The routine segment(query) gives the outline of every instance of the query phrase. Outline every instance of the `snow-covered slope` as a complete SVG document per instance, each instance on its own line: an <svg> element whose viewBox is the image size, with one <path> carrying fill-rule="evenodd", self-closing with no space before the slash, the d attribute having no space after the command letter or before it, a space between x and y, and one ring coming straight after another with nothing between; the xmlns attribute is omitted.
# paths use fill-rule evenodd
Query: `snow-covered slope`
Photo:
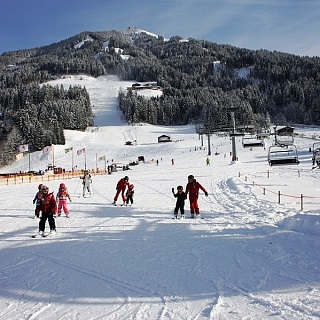
<svg viewBox="0 0 320 320"><path fill-rule="evenodd" d="M54 147L56 165L71 168L71 156L63 151L72 146L74 150L86 148L88 168L103 165L95 159L105 155L108 161L127 163L143 155L146 161L127 171L104 176L93 176L93 198L82 198L81 179L64 180L72 196L72 202L68 204L72 218L60 217L56 219L58 236L32 240L29 236L37 232L39 221L32 219L34 207L32 201L37 188L37 183L19 185L1 186L0 231L0 265L1 275L0 298L0 319L175 319L211 319L215 320L254 319L320 319L320 262L319 169L311 170L311 155L308 151L314 140L309 139L319 128L296 128L307 137L296 139L301 163L297 166L269 167L267 161L268 139L266 148L242 149L241 142L237 140L238 163L230 163L231 142L228 137L211 137L211 163L207 166L208 146L205 138L203 145L192 126L168 127L146 125L126 126L117 108L116 93L118 89L132 84L117 81L115 77L74 77L57 81L67 85L77 83L87 86L94 108L96 125L85 132L66 131L67 145ZM204 219L172 220L175 199L170 191L173 186L186 185L188 174L193 174L209 193L208 199L201 193L199 198L200 210ZM135 186L134 204L130 207L112 206L117 181L126 174ZM46 162L36 153L31 156L32 169L36 170L45 168ZM0 172L25 170L28 160L21 160ZM78 168L84 168L84 156L74 154L74 161ZM158 143L157 139L161 134L170 135L172 143ZM50 189L56 192L61 180L46 182ZM137 144L130 146L124 145L127 136L136 137ZM301 193L305 196L302 211L300 199ZM186 201L186 216L190 217L188 201ZM282 197L278 205L278 191Z"/></svg>

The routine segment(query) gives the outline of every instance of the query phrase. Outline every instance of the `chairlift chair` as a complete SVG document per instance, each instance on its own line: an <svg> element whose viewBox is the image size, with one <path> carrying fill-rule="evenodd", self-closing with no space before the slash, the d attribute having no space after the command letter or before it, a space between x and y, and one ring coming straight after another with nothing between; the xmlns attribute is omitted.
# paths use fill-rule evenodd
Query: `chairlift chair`
<svg viewBox="0 0 320 320"><path fill-rule="evenodd" d="M263 139L260 138L260 140L257 136L249 135L244 135L242 139L242 144L244 148L249 147L260 147L264 146Z"/></svg>
<svg viewBox="0 0 320 320"><path fill-rule="evenodd" d="M317 142L313 144L313 152L312 161L313 169L318 167L319 169L320 167L320 142Z"/></svg>
<svg viewBox="0 0 320 320"><path fill-rule="evenodd" d="M270 166L277 165L297 165L300 163L298 159L298 154L297 149L295 145L285 146L273 145L269 147L268 156L268 161Z"/></svg>
<svg viewBox="0 0 320 320"><path fill-rule="evenodd" d="M275 144L281 146L290 146L294 144L294 137L290 135L279 135L275 136Z"/></svg>

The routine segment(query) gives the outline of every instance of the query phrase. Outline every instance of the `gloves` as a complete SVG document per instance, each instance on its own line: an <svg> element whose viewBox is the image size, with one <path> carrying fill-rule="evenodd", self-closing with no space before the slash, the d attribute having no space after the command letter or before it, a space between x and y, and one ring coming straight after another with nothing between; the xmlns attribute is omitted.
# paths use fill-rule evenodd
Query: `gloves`
<svg viewBox="0 0 320 320"><path fill-rule="evenodd" d="M35 204L35 200L33 200L33 204Z"/></svg>
<svg viewBox="0 0 320 320"><path fill-rule="evenodd" d="M209 192L205 191L205 196L208 197L208 193Z"/></svg>
<svg viewBox="0 0 320 320"><path fill-rule="evenodd" d="M172 193L174 193L174 188L172 188Z"/></svg>

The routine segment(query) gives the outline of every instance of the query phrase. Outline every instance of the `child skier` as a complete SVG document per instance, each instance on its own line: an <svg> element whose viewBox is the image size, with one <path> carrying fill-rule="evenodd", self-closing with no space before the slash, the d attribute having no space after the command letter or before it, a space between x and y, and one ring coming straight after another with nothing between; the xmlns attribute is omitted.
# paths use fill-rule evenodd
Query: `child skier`
<svg viewBox="0 0 320 320"><path fill-rule="evenodd" d="M48 220L50 228L50 233L55 233L56 231L56 226L54 216L56 213L57 208L56 203L55 196L54 198L53 192L49 194L49 188L46 186L42 186L41 190L42 196L40 203L41 217L39 224L39 234L44 237L46 235L44 234L45 228L46 220Z"/></svg>
<svg viewBox="0 0 320 320"><path fill-rule="evenodd" d="M34 218L39 218L40 214L40 205L42 196L41 189L43 185L44 184L39 184L38 189L38 191L35 196L33 200L33 204L36 204L35 210L35 214Z"/></svg>
<svg viewBox="0 0 320 320"><path fill-rule="evenodd" d="M59 189L57 193L56 200L58 203L58 208L57 215L60 216L61 216L62 209L67 217L69 218L69 210L67 206L67 200L68 198L71 203L71 198L66 187L64 183L61 183L59 187Z"/></svg>
<svg viewBox="0 0 320 320"><path fill-rule="evenodd" d="M82 185L83 183L83 197L85 197L86 191L88 192L91 197L92 195L91 187L92 181L91 175L88 170L85 170L84 175L84 176L79 178L83 180Z"/></svg>
<svg viewBox="0 0 320 320"><path fill-rule="evenodd" d="M176 205L174 209L174 218L177 219L178 217L178 212L180 208L181 218L184 218L184 210L185 200L187 199L187 195L186 194L183 190L183 188L182 186L178 186L177 189L177 193L174 192L174 188L172 188L172 192L175 198L177 198Z"/></svg>
<svg viewBox="0 0 320 320"><path fill-rule="evenodd" d="M134 189L134 185L132 184L131 183L128 187L126 194L126 205L130 204L129 203L129 200L131 205L133 204Z"/></svg>

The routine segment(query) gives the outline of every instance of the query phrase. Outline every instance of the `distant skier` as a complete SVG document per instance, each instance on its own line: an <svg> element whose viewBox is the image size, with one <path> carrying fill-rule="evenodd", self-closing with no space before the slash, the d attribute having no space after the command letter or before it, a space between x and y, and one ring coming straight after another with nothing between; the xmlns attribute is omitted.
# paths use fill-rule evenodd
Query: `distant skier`
<svg viewBox="0 0 320 320"><path fill-rule="evenodd" d="M41 199L43 196L41 192L41 187L42 189L43 184L39 184L38 189L38 191L35 196L33 200L33 204L36 204L35 210L35 214L34 218L39 218L40 214L40 209Z"/></svg>
<svg viewBox="0 0 320 320"><path fill-rule="evenodd" d="M92 179L91 175L88 170L85 170L84 175L84 176L79 178L83 180L82 185L83 183L83 197L85 197L87 191L91 197L92 193L91 188L92 181Z"/></svg>
<svg viewBox="0 0 320 320"><path fill-rule="evenodd" d="M187 199L187 195L186 194L183 190L183 188L182 186L178 186L177 189L177 193L174 192L174 188L172 188L172 192L175 198L177 198L176 205L174 209L174 218L177 219L179 210L180 210L181 218L185 218L184 213L185 200Z"/></svg>
<svg viewBox="0 0 320 320"><path fill-rule="evenodd" d="M209 165L210 165L210 158L208 156L206 159L206 164Z"/></svg>
<svg viewBox="0 0 320 320"><path fill-rule="evenodd" d="M191 218L194 218L194 213L196 213L196 216L199 216L200 212L198 204L199 189L201 189L205 194L205 196L209 196L205 188L198 182L196 180L193 175L189 175L188 178L188 183L186 186L186 194L189 194Z"/></svg>
<svg viewBox="0 0 320 320"><path fill-rule="evenodd" d="M132 206L133 202L134 190L134 185L132 184L131 183L128 187L126 194L126 205L130 204L129 203L129 201Z"/></svg>
<svg viewBox="0 0 320 320"><path fill-rule="evenodd" d="M60 216L63 208L63 210L64 212L67 217L69 217L69 210L67 204L67 200L68 198L70 202L72 202L71 198L66 187L64 183L61 183L59 187L59 189L57 193L56 200L58 202L58 206L57 215Z"/></svg>
<svg viewBox="0 0 320 320"><path fill-rule="evenodd" d="M123 201L124 206L126 202L125 191L126 189L129 185L129 178L128 176L124 176L126 177L120 179L117 184L116 189L116 194L114 198L114 203L112 204L116 205L117 200L120 193Z"/></svg>
<svg viewBox="0 0 320 320"><path fill-rule="evenodd" d="M39 231L40 235L45 236L44 234L46 221L48 219L49 224L50 228L50 233L52 233L56 231L56 226L54 216L56 214L57 208L56 201L53 192L49 193L49 188L46 186L42 186L41 190L42 196L40 204L41 216L41 218L39 224Z"/></svg>

